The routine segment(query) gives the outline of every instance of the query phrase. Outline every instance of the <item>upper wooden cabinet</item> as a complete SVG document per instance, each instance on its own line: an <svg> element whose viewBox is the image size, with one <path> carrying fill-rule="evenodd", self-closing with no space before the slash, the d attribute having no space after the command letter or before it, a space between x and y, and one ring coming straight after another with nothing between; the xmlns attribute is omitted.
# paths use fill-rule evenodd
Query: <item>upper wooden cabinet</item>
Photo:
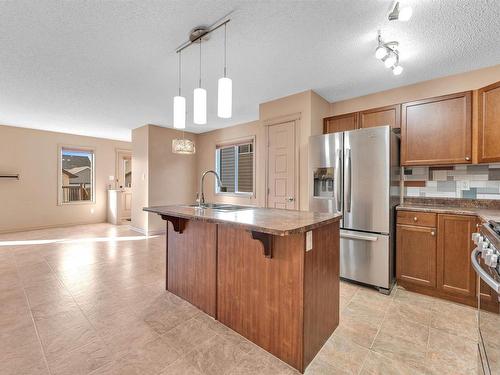
<svg viewBox="0 0 500 375"><path fill-rule="evenodd" d="M401 105L397 104L398 105L393 105L384 107L367 110L359 112L359 128L366 128L387 125L389 125L393 128L400 128L400 124L401 116L400 112L401 110Z"/></svg>
<svg viewBox="0 0 500 375"><path fill-rule="evenodd" d="M358 113L350 113L346 114L324 118L323 126L323 130L324 134L344 131L355 130L358 126Z"/></svg>
<svg viewBox="0 0 500 375"><path fill-rule="evenodd" d="M478 91L478 142L477 146L478 154L478 162L483 163L496 162L500 161L500 82L496 83L483 88Z"/></svg>
<svg viewBox="0 0 500 375"><path fill-rule="evenodd" d="M402 104L401 129L401 164L409 166L414 165L447 165L471 163L472 132L471 109L471 91L412 102Z"/></svg>

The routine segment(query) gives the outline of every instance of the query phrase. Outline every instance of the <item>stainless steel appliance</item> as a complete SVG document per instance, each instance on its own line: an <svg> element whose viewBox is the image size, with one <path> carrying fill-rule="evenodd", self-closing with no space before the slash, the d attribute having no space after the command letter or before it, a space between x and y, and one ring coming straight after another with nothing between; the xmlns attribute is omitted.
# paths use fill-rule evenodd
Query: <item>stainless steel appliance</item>
<svg viewBox="0 0 500 375"><path fill-rule="evenodd" d="M400 191L399 186L399 137L387 126L376 127L309 137L310 182L310 210L322 212L339 212L344 215L341 222L340 265L340 273L342 277L378 287L381 292L390 293L394 280L395 216L394 208L399 202Z"/></svg>
<svg viewBox="0 0 500 375"><path fill-rule="evenodd" d="M479 359L478 374L485 375L500 375L500 334L498 328L500 325L500 317L498 314L498 305L500 289L500 268L499 264L500 250L500 223L491 222L482 225L478 233L474 233L472 238L476 246L471 255L472 264L477 274L478 296L478 343ZM495 308L496 314L486 310L488 306Z"/></svg>

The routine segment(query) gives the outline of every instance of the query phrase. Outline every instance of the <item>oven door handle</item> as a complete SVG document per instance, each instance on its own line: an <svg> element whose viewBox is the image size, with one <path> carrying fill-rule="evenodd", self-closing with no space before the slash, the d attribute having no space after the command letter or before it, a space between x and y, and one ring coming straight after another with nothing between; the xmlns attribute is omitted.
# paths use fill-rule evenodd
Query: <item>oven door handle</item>
<svg viewBox="0 0 500 375"><path fill-rule="evenodd" d="M480 278L493 289L496 293L500 293L500 284L479 264L478 258L481 254L481 250L476 247L471 254L471 259L472 265L474 269Z"/></svg>

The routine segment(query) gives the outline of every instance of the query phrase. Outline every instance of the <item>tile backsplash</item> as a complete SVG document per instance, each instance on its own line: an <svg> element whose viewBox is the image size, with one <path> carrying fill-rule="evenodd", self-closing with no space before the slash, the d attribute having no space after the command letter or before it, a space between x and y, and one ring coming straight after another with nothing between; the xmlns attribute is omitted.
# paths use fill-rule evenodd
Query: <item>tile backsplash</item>
<svg viewBox="0 0 500 375"><path fill-rule="evenodd" d="M500 163L492 164L470 165L460 165L440 167L405 167L403 179L405 197L425 197L448 198L489 199L500 200Z"/></svg>

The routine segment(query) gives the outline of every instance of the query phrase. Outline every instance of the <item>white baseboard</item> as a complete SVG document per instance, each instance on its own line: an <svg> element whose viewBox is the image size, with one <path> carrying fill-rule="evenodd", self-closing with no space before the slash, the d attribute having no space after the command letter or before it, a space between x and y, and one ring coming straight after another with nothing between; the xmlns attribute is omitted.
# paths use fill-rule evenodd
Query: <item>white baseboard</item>
<svg viewBox="0 0 500 375"><path fill-rule="evenodd" d="M166 230L161 230L149 231L143 230L145 229L135 227L131 225L128 225L131 230L138 232L146 236L150 236L161 235L166 234Z"/></svg>

